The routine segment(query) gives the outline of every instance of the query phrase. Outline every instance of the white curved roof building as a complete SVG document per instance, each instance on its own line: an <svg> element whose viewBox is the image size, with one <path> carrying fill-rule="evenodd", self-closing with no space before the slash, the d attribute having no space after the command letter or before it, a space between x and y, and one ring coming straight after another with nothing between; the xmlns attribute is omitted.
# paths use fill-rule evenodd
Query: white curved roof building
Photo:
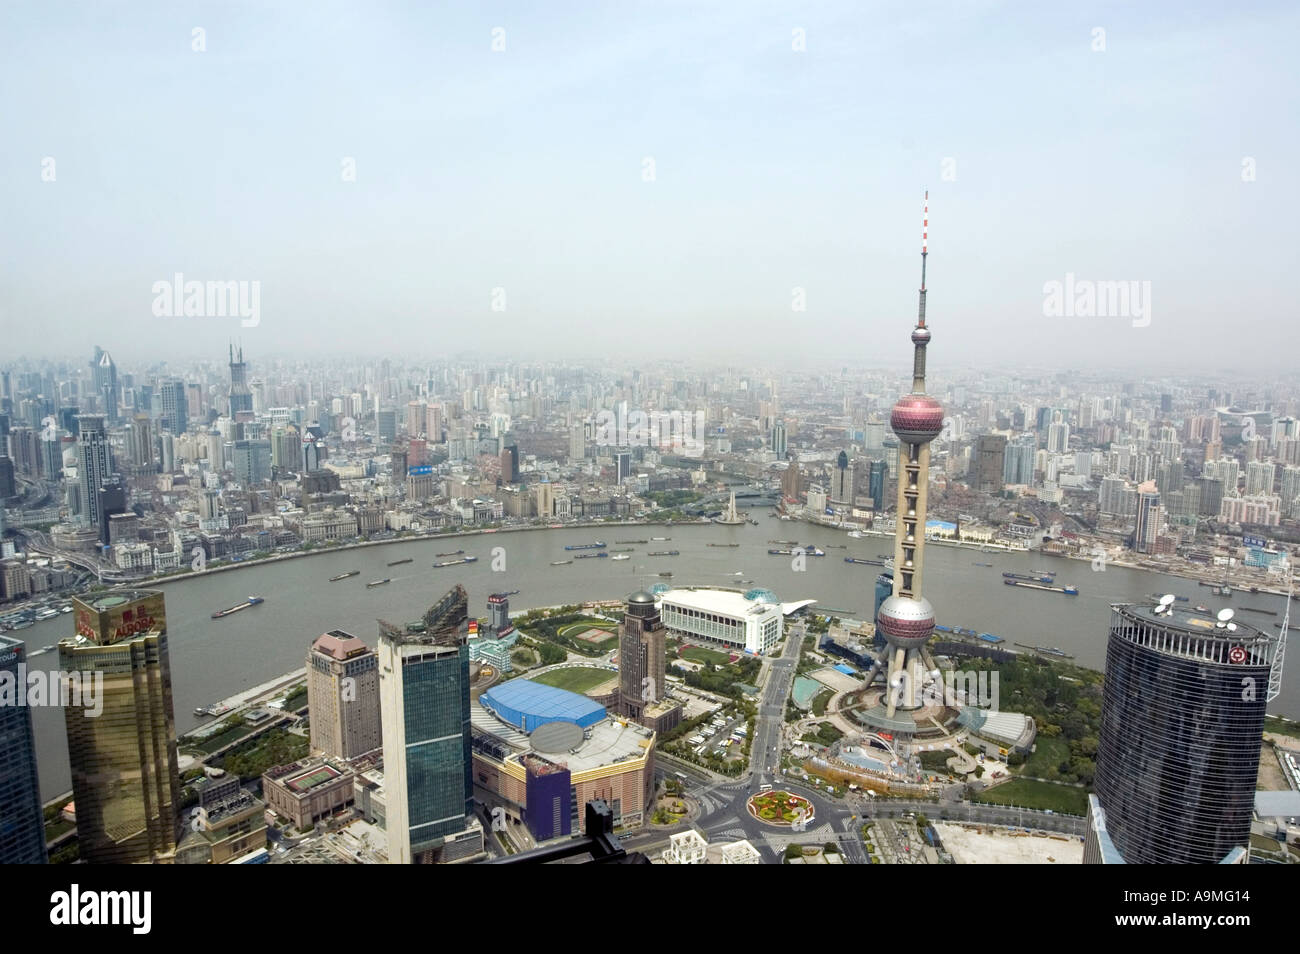
<svg viewBox="0 0 1300 954"><path fill-rule="evenodd" d="M756 589L745 592L704 587L670 589L657 595L661 619L670 632L684 638L712 643L724 648L758 654L766 653L775 647L782 637L782 616L813 601L790 604L781 604L769 590Z"/></svg>

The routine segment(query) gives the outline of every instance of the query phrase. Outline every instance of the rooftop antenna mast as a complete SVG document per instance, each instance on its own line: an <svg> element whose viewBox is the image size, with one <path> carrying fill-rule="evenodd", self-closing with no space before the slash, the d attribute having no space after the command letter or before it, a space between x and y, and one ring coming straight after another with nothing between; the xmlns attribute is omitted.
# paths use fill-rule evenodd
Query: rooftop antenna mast
<svg viewBox="0 0 1300 954"><path fill-rule="evenodd" d="M1289 624L1293 590L1293 574L1294 566L1289 559L1287 573L1287 588L1286 605L1281 624L1280 636L1269 675L1268 688L1266 696L1266 701L1273 701L1281 693L1285 651Z"/></svg>

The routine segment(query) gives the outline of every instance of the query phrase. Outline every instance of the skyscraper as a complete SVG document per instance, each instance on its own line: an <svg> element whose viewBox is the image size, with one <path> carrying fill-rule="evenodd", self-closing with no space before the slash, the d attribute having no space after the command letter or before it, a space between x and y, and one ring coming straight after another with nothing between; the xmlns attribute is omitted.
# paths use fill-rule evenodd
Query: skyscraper
<svg viewBox="0 0 1300 954"><path fill-rule="evenodd" d="M160 388L161 420L162 427L173 435L181 435L187 430L189 416L185 382L177 379L163 382Z"/></svg>
<svg viewBox="0 0 1300 954"><path fill-rule="evenodd" d="M111 423L118 422L118 395L116 367L109 353L96 346L94 356L91 363L94 387L105 417Z"/></svg>
<svg viewBox="0 0 1300 954"><path fill-rule="evenodd" d="M447 859L444 849L461 845L456 836L466 831L472 812L471 744L467 593L459 584L427 611L421 623L400 627L381 621L379 644L380 686L385 782L388 793L386 821L389 861L396 864L431 863Z"/></svg>
<svg viewBox="0 0 1300 954"><path fill-rule="evenodd" d="M320 636L313 642L307 655L307 683L312 753L351 759L380 748L382 740L379 688L378 655L359 639L343 631L335 630Z"/></svg>
<svg viewBox="0 0 1300 954"><path fill-rule="evenodd" d="M1156 539L1159 533L1161 520L1160 494L1154 481L1149 481L1139 485L1137 497L1137 509L1133 545L1135 551L1145 553L1154 552Z"/></svg>
<svg viewBox="0 0 1300 954"><path fill-rule="evenodd" d="M1048 426L1047 449L1049 453L1062 454L1067 451L1069 442L1070 426L1062 420L1060 412L1056 412L1054 421Z"/></svg>
<svg viewBox="0 0 1300 954"><path fill-rule="evenodd" d="M1007 438L1003 435L984 435L979 438L974 462L975 466L975 490L985 493L1001 493L1003 489L1003 479Z"/></svg>
<svg viewBox="0 0 1300 954"><path fill-rule="evenodd" d="M229 365L231 380L229 399L229 414L234 421L242 423L253 420L253 396L247 381L247 367L242 354L242 347L238 350L238 359L232 343L230 347Z"/></svg>
<svg viewBox="0 0 1300 954"><path fill-rule="evenodd" d="M44 825L30 708L15 698L3 699L4 693L0 693L0 752L0 864L44 864L47 860ZM0 683L13 693L26 692L25 661L26 656L24 642L0 634Z"/></svg>
<svg viewBox="0 0 1300 954"><path fill-rule="evenodd" d="M376 423L379 441L390 444L396 440L396 411L389 409L379 409L376 416Z"/></svg>
<svg viewBox="0 0 1300 954"><path fill-rule="evenodd" d="M801 475L799 466L797 461L791 459L781 477L781 488L783 499L797 502L801 488Z"/></svg>
<svg viewBox="0 0 1300 954"><path fill-rule="evenodd" d="M625 617L619 628L619 657L620 711L622 715L639 721L649 705L665 698L666 632L653 596L645 591L638 591L627 598Z"/></svg>
<svg viewBox="0 0 1300 954"><path fill-rule="evenodd" d="M80 692L81 704L64 706L81 859L91 863L132 863L170 860L175 850L180 789L164 594L158 591L114 591L89 599L73 598L77 634L59 641L59 670L66 672L64 690L71 698L71 677L103 674L103 685L97 701Z"/></svg>
<svg viewBox="0 0 1300 954"><path fill-rule="evenodd" d="M868 481L868 492L872 500L873 509L877 514L885 511L885 502L888 479L888 463L882 460L873 460L870 464Z"/></svg>
<svg viewBox="0 0 1300 954"><path fill-rule="evenodd" d="M102 484L112 473L111 451L102 415L78 415L78 477L79 511L81 522L88 526L98 528L105 522L101 514L99 491Z"/></svg>
<svg viewBox="0 0 1300 954"><path fill-rule="evenodd" d="M913 392L898 399L891 413L891 427L900 442L893 594L879 608L877 627L888 643L886 718L893 721L896 709L916 710L924 673L938 669L923 648L934 632L935 612L922 593L930 444L943 430L944 413L940 402L925 391L926 351L932 335L926 324L926 290L925 281L928 222L928 192L922 238L922 268L917 323L910 337L914 345ZM879 660L866 681L869 686L883 661ZM996 473L1001 478L1001 460Z"/></svg>
<svg viewBox="0 0 1300 954"><path fill-rule="evenodd" d="M147 414L136 414L131 420L129 432L129 443L131 465L141 471L150 472L154 470L153 439L150 419Z"/></svg>
<svg viewBox="0 0 1300 954"><path fill-rule="evenodd" d="M233 453L233 465L235 478L243 487L248 488L270 480L272 475L272 446L268 439L258 440L238 440L234 442Z"/></svg>
<svg viewBox="0 0 1300 954"><path fill-rule="evenodd" d="M1084 851L1084 863L1218 863L1229 860L1249 843L1269 675L1277 659L1278 637L1244 623L1212 618L1180 608L1168 597L1158 605L1118 605L1113 608L1107 651L1101 725L1089 829Z"/></svg>
<svg viewBox="0 0 1300 954"><path fill-rule="evenodd" d="M1003 479L1004 484L1013 485L1031 485L1033 481L1036 450L1034 435L1024 435L1007 445L1004 452Z"/></svg>
<svg viewBox="0 0 1300 954"><path fill-rule="evenodd" d="M787 451L787 432L784 420L778 419L772 425L770 436L770 445L771 449L778 459L783 459Z"/></svg>

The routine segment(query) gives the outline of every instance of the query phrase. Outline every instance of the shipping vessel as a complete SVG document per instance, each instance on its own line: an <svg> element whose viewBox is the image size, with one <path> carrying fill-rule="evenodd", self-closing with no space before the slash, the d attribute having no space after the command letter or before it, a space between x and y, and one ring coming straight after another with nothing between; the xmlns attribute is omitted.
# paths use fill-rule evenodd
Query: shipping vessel
<svg viewBox="0 0 1300 954"><path fill-rule="evenodd" d="M1028 648L1040 653L1060 658L1072 659L1075 658L1058 647L1050 647L1019 643L1014 644L1023 648Z"/></svg>
<svg viewBox="0 0 1300 954"><path fill-rule="evenodd" d="M606 544L603 542L597 541L595 542L586 544L566 545L564 549L568 551L573 551L591 549L598 549L605 548Z"/></svg>
<svg viewBox="0 0 1300 954"><path fill-rule="evenodd" d="M852 564L868 565L873 566L883 566L886 564L881 560L873 560L850 557L845 557L844 562Z"/></svg>
<svg viewBox="0 0 1300 954"><path fill-rule="evenodd" d="M233 707L226 704L214 704L207 706L203 706L197 707L194 711L194 716L219 716L227 713L231 711Z"/></svg>
<svg viewBox="0 0 1300 954"><path fill-rule="evenodd" d="M389 562L387 565L389 567L413 562L413 558L406 558Z"/></svg>
<svg viewBox="0 0 1300 954"><path fill-rule="evenodd" d="M334 582L349 578L360 574L360 570L354 570L352 571L348 571L334 576L329 579L330 582Z"/></svg>
<svg viewBox="0 0 1300 954"><path fill-rule="evenodd" d="M1016 580L1021 580L1049 584L1053 583L1055 574L1029 575L1010 572L1003 572L1003 577L1007 579Z"/></svg>
<svg viewBox="0 0 1300 954"><path fill-rule="evenodd" d="M1025 581L1013 579L1004 579L1004 584L1008 585L1033 589L1051 592L1058 592L1067 595L1077 595L1078 591L1076 587L1072 586L1059 586L1047 585L1043 583Z"/></svg>
<svg viewBox="0 0 1300 954"><path fill-rule="evenodd" d="M567 560L551 561L550 566L558 566L572 564L574 560L569 559Z"/></svg>
<svg viewBox="0 0 1300 954"><path fill-rule="evenodd" d="M376 581L372 581L366 584L367 588L377 587L391 582L391 578L384 578Z"/></svg>
<svg viewBox="0 0 1300 954"><path fill-rule="evenodd" d="M577 555L575 559L607 558L609 554L602 552L596 553L585 553Z"/></svg>
<svg viewBox="0 0 1300 954"><path fill-rule="evenodd" d="M461 559L440 562L433 564L433 568L441 568L453 566L463 565L476 562L478 558L475 556L468 556Z"/></svg>
<svg viewBox="0 0 1300 954"><path fill-rule="evenodd" d="M225 609L217 611L211 614L211 619L219 619L232 614L260 604L264 602L264 598L257 596L251 596L245 601Z"/></svg>
<svg viewBox="0 0 1300 954"><path fill-rule="evenodd" d="M667 551L652 551L647 554L649 556L678 556L680 551L676 550L669 550Z"/></svg>
<svg viewBox="0 0 1300 954"><path fill-rule="evenodd" d="M438 553L434 555L439 558L446 557L463 555L464 549L446 553Z"/></svg>

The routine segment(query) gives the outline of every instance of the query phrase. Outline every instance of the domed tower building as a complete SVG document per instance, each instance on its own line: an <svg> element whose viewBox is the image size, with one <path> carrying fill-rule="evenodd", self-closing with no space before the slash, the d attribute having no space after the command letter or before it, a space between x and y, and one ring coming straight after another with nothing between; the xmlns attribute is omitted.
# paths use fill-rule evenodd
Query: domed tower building
<svg viewBox="0 0 1300 954"><path fill-rule="evenodd" d="M925 678L937 670L924 648L934 631L936 614L922 592L930 445L944 427L944 412L940 402L925 392L926 351L932 335L926 324L926 270L928 227L928 191L923 219L921 283L917 324L910 336L914 346L913 391L897 400L890 417L891 427L900 442L899 457L893 592L881 605L876 626L886 642L887 676L885 715L892 723L898 710L918 710ZM878 661L867 683L882 666Z"/></svg>
<svg viewBox="0 0 1300 954"><path fill-rule="evenodd" d="M620 714L640 722L665 698L666 632L655 597L643 589L627 597L624 620L619 627L619 652Z"/></svg>

